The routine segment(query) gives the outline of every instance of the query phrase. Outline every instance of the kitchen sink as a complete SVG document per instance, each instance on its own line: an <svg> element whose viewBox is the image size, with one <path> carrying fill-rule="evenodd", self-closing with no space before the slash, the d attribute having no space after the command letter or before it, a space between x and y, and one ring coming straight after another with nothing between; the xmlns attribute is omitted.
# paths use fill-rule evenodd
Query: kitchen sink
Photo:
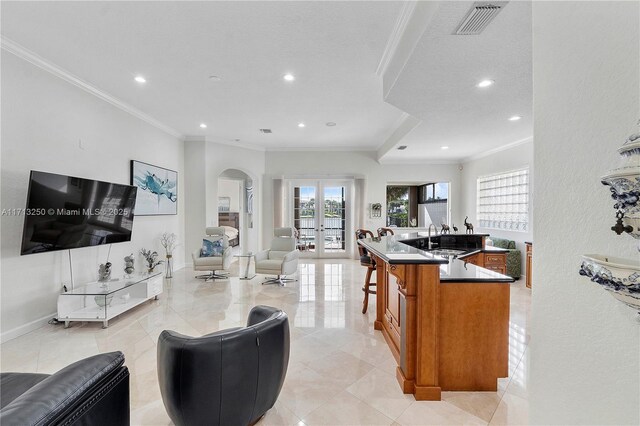
<svg viewBox="0 0 640 426"><path fill-rule="evenodd" d="M448 257L456 257L466 252L463 250L450 249L446 249L442 248L443 249L437 249L427 250L427 252L437 256Z"/></svg>

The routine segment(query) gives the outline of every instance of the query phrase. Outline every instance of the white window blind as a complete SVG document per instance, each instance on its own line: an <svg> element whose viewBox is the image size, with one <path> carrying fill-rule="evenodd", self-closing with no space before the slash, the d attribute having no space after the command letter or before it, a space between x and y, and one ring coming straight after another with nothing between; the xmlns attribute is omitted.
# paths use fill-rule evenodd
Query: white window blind
<svg viewBox="0 0 640 426"><path fill-rule="evenodd" d="M525 232L529 230L529 169L525 168L519 170L481 177L477 181L477 212L479 223L479 227L484 228L517 231Z"/></svg>

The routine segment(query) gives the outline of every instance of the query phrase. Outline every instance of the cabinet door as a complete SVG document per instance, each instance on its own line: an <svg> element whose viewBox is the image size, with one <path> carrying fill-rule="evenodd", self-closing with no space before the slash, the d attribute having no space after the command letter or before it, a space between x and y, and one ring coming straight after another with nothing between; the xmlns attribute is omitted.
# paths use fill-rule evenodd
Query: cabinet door
<svg viewBox="0 0 640 426"><path fill-rule="evenodd" d="M400 296L398 290L398 286L395 277L389 274L388 278L387 295L387 312L390 319L393 324L399 325L399 305L400 307L399 298Z"/></svg>
<svg viewBox="0 0 640 426"><path fill-rule="evenodd" d="M388 273L387 279L386 306L385 313L386 321L388 324L389 335L395 344L398 351L400 351L401 339L401 327L402 325L400 321L400 299L401 295L398 286L396 277Z"/></svg>

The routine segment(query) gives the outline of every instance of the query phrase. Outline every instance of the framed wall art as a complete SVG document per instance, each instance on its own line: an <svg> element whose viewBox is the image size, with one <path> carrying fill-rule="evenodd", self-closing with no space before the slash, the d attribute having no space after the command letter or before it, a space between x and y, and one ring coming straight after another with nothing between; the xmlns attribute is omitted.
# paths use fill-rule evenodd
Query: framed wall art
<svg viewBox="0 0 640 426"><path fill-rule="evenodd" d="M138 188L136 201L135 212L135 216L154 215L173 215L177 214L177 201L178 197L177 176L178 175L176 171L134 160L131 160L131 184Z"/></svg>

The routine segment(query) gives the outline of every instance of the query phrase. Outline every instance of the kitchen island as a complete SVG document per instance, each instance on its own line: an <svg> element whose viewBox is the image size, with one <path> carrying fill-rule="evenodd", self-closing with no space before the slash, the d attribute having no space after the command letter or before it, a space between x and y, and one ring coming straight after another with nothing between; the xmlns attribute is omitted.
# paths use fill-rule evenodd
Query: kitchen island
<svg viewBox="0 0 640 426"><path fill-rule="evenodd" d="M376 262L377 290L375 329L381 331L397 362L396 376L403 392L414 394L415 400L441 400L441 391L497 391L497 378L508 376L508 352L510 284L514 279L500 273L466 261L475 257L476 263L488 255L502 254L501 250L485 246L485 234L448 235L429 237L421 232L361 240L357 242L368 250Z"/></svg>

